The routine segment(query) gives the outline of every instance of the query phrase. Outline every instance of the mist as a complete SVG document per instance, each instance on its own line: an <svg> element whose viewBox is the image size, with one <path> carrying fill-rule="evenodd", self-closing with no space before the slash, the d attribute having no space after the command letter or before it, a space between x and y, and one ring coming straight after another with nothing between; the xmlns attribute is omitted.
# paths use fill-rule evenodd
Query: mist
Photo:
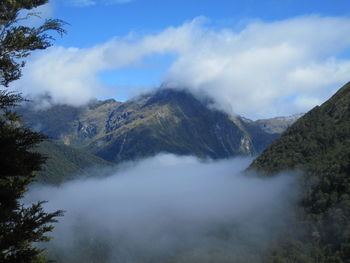
<svg viewBox="0 0 350 263"><path fill-rule="evenodd" d="M238 158L221 161L200 160L194 157L181 157L169 154L161 154L154 157L135 162L128 162L111 169L91 170L91 177L68 182L58 186L34 185L26 197L26 203L38 200L48 200L45 206L46 212L61 209L66 211L52 234L53 240L43 246L49 247L49 256L59 262L214 262L256 262L258 256L266 252L288 222L290 208L295 200L295 176L282 175L271 178L264 178L242 173L252 160L248 158Z"/></svg>

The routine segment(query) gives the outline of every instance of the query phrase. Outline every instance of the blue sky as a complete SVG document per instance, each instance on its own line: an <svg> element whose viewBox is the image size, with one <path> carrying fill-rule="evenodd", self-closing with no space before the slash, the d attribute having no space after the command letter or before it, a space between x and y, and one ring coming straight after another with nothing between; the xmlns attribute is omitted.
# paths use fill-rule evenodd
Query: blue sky
<svg viewBox="0 0 350 263"><path fill-rule="evenodd" d="M43 17L59 18L69 23L67 35L55 41L55 46L30 57L22 80L18 82L18 87L28 86L21 91L37 95L43 93L51 95L56 103L80 105L95 97L102 99L112 97L122 100L165 83L174 87L185 87L196 94L203 94L213 97L217 108L230 113L234 112L252 118L270 117L276 115L287 115L306 111L325 100L343 84L350 80L350 1L320 1L280 0L258 1L254 0L238 1L218 0L214 1L156 0L54 0L41 9Z"/></svg>
<svg viewBox="0 0 350 263"><path fill-rule="evenodd" d="M61 40L56 43L68 46L86 47L91 45L109 40L112 36L122 36L132 32L143 34L156 32L170 26L178 26L198 16L204 16L210 19L218 26L229 26L236 27L253 19L260 19L266 21L274 21L297 16L316 14L328 16L346 16L350 15L350 2L345 0L336 0L332 1L320 0L317 1L313 0L245 0L241 1L229 0L132 0L129 2L121 4L103 4L103 1L97 0L97 4L87 6L76 4L84 1L64 0L59 0L54 3L55 9L54 16L62 19L72 24L68 28L69 34Z"/></svg>

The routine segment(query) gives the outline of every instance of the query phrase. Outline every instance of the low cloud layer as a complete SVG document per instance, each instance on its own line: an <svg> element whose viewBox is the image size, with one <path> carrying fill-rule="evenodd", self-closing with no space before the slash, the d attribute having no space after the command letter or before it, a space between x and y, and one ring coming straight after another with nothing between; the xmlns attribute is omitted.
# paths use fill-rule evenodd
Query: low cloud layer
<svg viewBox="0 0 350 263"><path fill-rule="evenodd" d="M260 253L267 250L271 240L280 234L280 229L288 216L289 207L292 203L294 189L292 177L284 176L266 179L244 176L239 173L250 163L250 159L237 159L215 162L204 162L192 157L178 157L167 153L135 163L127 163L112 172L93 172L94 178L69 182L58 187L44 186L36 186L29 193L26 201L47 200L46 210L63 209L67 212L57 225L53 234L54 238L49 245L52 256L66 262L158 262L186 262L190 259L204 262L221 262L228 258L244 258L241 262L249 262Z"/></svg>
<svg viewBox="0 0 350 263"><path fill-rule="evenodd" d="M164 74L159 76L159 84L165 82L172 86L185 86L196 93L204 93L214 97L216 108L254 118L278 115L286 115L305 111L322 102L342 85L349 80L350 70L350 60L346 54L350 46L350 19L345 17L332 17L306 16L273 22L255 21L247 24L239 30L228 28L215 28L203 18L197 18L178 27L169 27L156 34L138 36L131 34L125 37L113 39L106 43L85 49L57 47L35 54L30 60L24 72L24 77L14 85L18 89L31 94L46 93L52 96L55 102L79 105L86 103L91 98L114 93L118 94L118 87L112 92L103 85L99 78L100 73L113 70L117 71L125 68L152 67L153 55L174 57ZM121 85L116 81L115 86Z"/></svg>

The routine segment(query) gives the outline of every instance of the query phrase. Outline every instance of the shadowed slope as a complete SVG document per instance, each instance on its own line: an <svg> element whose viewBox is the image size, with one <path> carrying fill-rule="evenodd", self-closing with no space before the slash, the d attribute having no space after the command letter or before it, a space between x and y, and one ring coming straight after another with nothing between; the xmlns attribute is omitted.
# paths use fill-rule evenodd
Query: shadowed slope
<svg viewBox="0 0 350 263"><path fill-rule="evenodd" d="M306 232L304 236L296 238L304 244L300 248L304 252L298 251L299 262L349 262L350 248L350 82L344 86L332 97L322 105L316 107L302 117L283 134L281 138L274 142L252 163L251 167L267 175L272 175L282 171L295 170L304 171L301 180L300 204L297 209L297 215L300 225L304 226ZM303 254L308 255L309 261L301 261Z"/></svg>

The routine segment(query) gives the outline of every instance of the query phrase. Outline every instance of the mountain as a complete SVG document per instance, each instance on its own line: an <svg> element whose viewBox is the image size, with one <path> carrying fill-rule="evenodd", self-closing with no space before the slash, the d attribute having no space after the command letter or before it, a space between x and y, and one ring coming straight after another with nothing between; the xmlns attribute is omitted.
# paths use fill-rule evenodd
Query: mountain
<svg viewBox="0 0 350 263"><path fill-rule="evenodd" d="M299 118L303 116L303 114L295 114L295 115L284 117L276 117L267 119L263 119L252 122L253 125L258 126L264 131L271 134L280 133L282 133L298 120Z"/></svg>
<svg viewBox="0 0 350 263"><path fill-rule="evenodd" d="M97 157L74 148L58 143L47 140L41 143L35 150L39 152L48 159L43 166L43 170L38 173L36 180L42 183L57 184L61 183L70 179L73 179L79 176L87 176L86 168L93 168L99 166L108 166L112 164Z"/></svg>
<svg viewBox="0 0 350 263"><path fill-rule="evenodd" d="M240 118L244 124L245 128L250 135L254 144L257 153L261 153L271 142L280 137L280 135L298 119L303 115L301 114L294 115L285 117L276 117L268 119L264 119L253 121L240 116Z"/></svg>
<svg viewBox="0 0 350 263"><path fill-rule="evenodd" d="M317 106L298 120L277 140L270 145L252 164L250 168L258 170L266 175L272 175L280 172L296 170L302 173L299 179L300 183L300 201L296 208L298 223L304 231L303 236L294 236L294 241L302 244L296 256L295 262L349 262L350 254L350 82L344 86L333 96L321 106Z"/></svg>
<svg viewBox="0 0 350 263"><path fill-rule="evenodd" d="M64 105L57 105L46 109L36 110L29 106L22 108L21 113L29 126L42 132L55 140L60 141L67 145L77 148L111 162L117 162L125 160L130 160L153 155L160 152L168 152L183 155L195 155L200 157L221 158L226 158L238 155L252 155L261 152L267 145L280 136L281 129L267 130L260 122L256 122L237 116L231 116L208 107L208 101L199 100L187 91L163 88L122 103L114 100L95 101L84 107L75 107Z"/></svg>

